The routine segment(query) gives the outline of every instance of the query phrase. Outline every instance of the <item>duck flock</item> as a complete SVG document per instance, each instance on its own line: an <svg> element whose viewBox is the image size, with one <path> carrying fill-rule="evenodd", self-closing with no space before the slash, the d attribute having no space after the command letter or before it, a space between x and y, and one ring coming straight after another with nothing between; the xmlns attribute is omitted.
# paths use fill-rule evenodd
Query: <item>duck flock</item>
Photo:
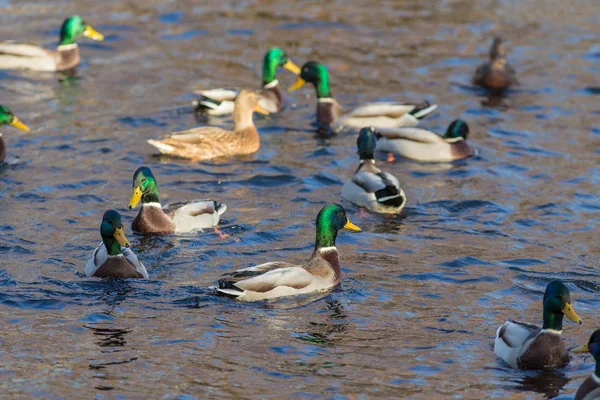
<svg viewBox="0 0 600 400"><path fill-rule="evenodd" d="M317 94L316 122L326 133L349 129L357 131L358 166L353 176L342 185L341 198L373 213L399 214L408 200L396 176L378 169L375 160L376 151L424 162L449 162L473 156L474 152L466 141L470 129L465 121L454 120L443 135L418 127L421 120L436 110L437 105L428 103L370 103L351 109L345 108L334 98L329 86L329 70L319 61L309 61L299 68L281 48L271 48L264 53L262 86L259 90L218 88L198 91L199 98L193 103L197 112L213 115L233 115L234 125L232 130L209 126L198 127L147 142L163 154L198 161L252 154L260 151L260 138L253 121L253 113L271 114L281 112L284 104L284 94L276 78L281 67L297 75L297 81L287 91L293 91L308 83L313 85ZM255 301L329 290L341 282L341 268L335 243L338 232L343 229L360 232L360 228L352 223L341 205L331 203L324 206L316 216L316 235L314 251L306 264L296 265L282 261L274 261L238 270L220 277L213 293L244 301ZM561 280L554 280L547 285L542 301L542 326L509 320L497 329L494 347L495 354L513 368L530 370L562 367L571 360L561 335L564 316L580 325L582 321L575 311L568 288ZM141 166L133 173L130 209L141 207L130 228L139 234L169 234L212 228L221 234L217 227L227 205L214 200L196 200L162 206L160 200L157 179L148 166ZM81 62L76 38L82 35L99 42L104 38L78 15L64 20L57 49L52 51L33 45L0 41L0 69L26 69L36 71L64 71L75 67ZM120 214L113 209L104 213L100 227L102 242L94 251L83 269L87 277L122 279L127 278L148 279L148 271L131 249L125 234ZM514 68L507 64L505 47L501 38L495 37L492 43L488 60L476 69L472 82L494 93L504 95L509 87L519 84ZM600 399L600 329L591 334L589 343L571 352L590 352L596 360L596 370L581 385L574 399ZM0 125L8 125L24 131L30 130L6 105L0 105ZM5 160L6 146L0 133L0 162Z"/></svg>

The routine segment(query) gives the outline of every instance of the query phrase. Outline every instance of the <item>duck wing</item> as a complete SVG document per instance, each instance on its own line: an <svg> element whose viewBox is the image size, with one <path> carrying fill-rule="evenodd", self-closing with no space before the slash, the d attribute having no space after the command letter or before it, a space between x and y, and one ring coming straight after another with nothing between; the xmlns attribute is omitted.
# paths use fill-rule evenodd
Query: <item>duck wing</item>
<svg viewBox="0 0 600 400"><path fill-rule="evenodd" d="M219 289L225 289L248 290L256 292L267 292L279 286L286 286L298 289L308 286L312 283L313 277L310 273L300 266L284 262L270 262L263 264L238 270L232 273L224 275L219 281Z"/></svg>
<svg viewBox="0 0 600 400"><path fill-rule="evenodd" d="M433 132L423 129L411 127L406 127L402 128L378 128L377 131L380 137L390 140L404 140L423 143L437 144L438 143L445 143L443 138Z"/></svg>
<svg viewBox="0 0 600 400"><path fill-rule="evenodd" d="M28 44L24 44L13 42L0 42L0 54L17 56L24 57L48 57L53 55L50 51L38 46Z"/></svg>
<svg viewBox="0 0 600 400"><path fill-rule="evenodd" d="M139 261L137 257L130 248L121 247L121 250L126 259L135 267L136 271L137 272L142 275L145 279L148 279L148 273L144 265Z"/></svg>
<svg viewBox="0 0 600 400"><path fill-rule="evenodd" d="M391 174L384 172L373 173L373 172L360 171L352 177L352 181L368 193L374 193L376 198L379 203L384 203L396 198L403 197L403 192L400 188L399 180Z"/></svg>
<svg viewBox="0 0 600 400"><path fill-rule="evenodd" d="M355 108L347 112L344 116L359 118L365 118L379 116L386 116L392 118L398 118L405 114L409 113L413 114L418 111L427 110L426 114L422 115L421 117L433 111L437 108L437 105L431 105L427 102L420 104L399 103L379 102L373 102Z"/></svg>
<svg viewBox="0 0 600 400"><path fill-rule="evenodd" d="M175 222L177 232L188 232L192 230L212 227L218 225L221 216L227 209L226 205L218 203L212 200L195 200L190 202L183 202L166 205L164 209Z"/></svg>

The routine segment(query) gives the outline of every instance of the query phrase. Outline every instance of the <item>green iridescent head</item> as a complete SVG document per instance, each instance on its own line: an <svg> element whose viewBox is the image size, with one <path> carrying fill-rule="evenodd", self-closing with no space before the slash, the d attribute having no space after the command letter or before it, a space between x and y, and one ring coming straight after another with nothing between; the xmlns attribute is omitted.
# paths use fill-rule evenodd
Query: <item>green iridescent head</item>
<svg viewBox="0 0 600 400"><path fill-rule="evenodd" d="M276 80L277 69L282 67L297 75L300 73L300 68L291 61L285 51L279 48L275 47L267 51L265 54L263 62L263 84L266 85Z"/></svg>
<svg viewBox="0 0 600 400"><path fill-rule="evenodd" d="M159 203L159 195L156 181L150 169L150 168L144 166L137 169L133 176L133 193L129 205L129 209L135 208L141 199L142 204L153 203Z"/></svg>
<svg viewBox="0 0 600 400"><path fill-rule="evenodd" d="M318 98L326 98L331 97L331 93L329 89L329 76L327 68L321 63L314 61L309 61L302 66L300 74L295 84L288 89L290 92L300 88L307 82L309 82L313 84L316 90Z"/></svg>
<svg viewBox="0 0 600 400"><path fill-rule="evenodd" d="M446 132L444 136L445 139L455 139L459 138L466 139L469 133L469 128L466 122L460 119L457 119L451 123L448 127Z"/></svg>
<svg viewBox="0 0 600 400"><path fill-rule="evenodd" d="M377 133L374 127L365 127L360 130L357 142L358 153L361 160L369 160L374 159L374 154L376 149L377 143Z"/></svg>
<svg viewBox="0 0 600 400"><path fill-rule="evenodd" d="M97 41L103 41L104 36L95 30L83 20L83 18L77 15L73 15L65 20L61 26L60 33L59 45L66 45L73 44L78 36L83 35Z"/></svg>
<svg viewBox="0 0 600 400"><path fill-rule="evenodd" d="M573 322L581 324L582 322L574 310L572 304L569 290L565 284L559 280L553 280L547 285L543 300L543 329L562 330L562 326L563 316L565 315Z"/></svg>
<svg viewBox="0 0 600 400"><path fill-rule="evenodd" d="M316 240L315 247L316 249L335 246L335 242L338 231L344 228L354 231L360 232L360 228L350 222L346 215L345 209L341 206L336 204L330 203L323 207L319 213L316 220Z"/></svg>
<svg viewBox="0 0 600 400"><path fill-rule="evenodd" d="M3 105L0 105L0 125L9 125L21 130L25 131L29 131L29 128L18 119L9 108Z"/></svg>
<svg viewBox="0 0 600 400"><path fill-rule="evenodd" d="M116 255L121 254L121 247L130 247L130 245L124 234L121 216L116 210L107 210L104 215L100 228L100 230L103 242L107 250L109 255Z"/></svg>

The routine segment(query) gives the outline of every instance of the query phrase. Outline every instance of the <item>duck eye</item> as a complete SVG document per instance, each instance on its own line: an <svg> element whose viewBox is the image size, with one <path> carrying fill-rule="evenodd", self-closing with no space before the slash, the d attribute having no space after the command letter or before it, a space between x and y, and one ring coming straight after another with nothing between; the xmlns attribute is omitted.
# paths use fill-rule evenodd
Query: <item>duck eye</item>
<svg viewBox="0 0 600 400"><path fill-rule="evenodd" d="M142 183L146 181L146 177L142 178L142 182L141 180Z"/></svg>

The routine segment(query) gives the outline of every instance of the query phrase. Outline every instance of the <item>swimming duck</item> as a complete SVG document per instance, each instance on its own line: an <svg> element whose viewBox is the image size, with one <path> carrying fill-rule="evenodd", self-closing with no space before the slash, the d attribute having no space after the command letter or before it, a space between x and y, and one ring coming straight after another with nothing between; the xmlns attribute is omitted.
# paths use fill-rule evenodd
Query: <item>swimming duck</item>
<svg viewBox="0 0 600 400"><path fill-rule="evenodd" d="M102 238L102 242L94 251L91 257L87 262L85 268L85 275L89 277L112 278L148 278L147 270L130 248L130 245L124 234L121 216L116 210L109 210L105 212L100 228Z"/></svg>
<svg viewBox="0 0 600 400"><path fill-rule="evenodd" d="M502 38L496 36L492 43L489 54L490 60L484 63L477 68L473 78L473 83L486 88L491 91L500 92L513 85L518 85L519 83L516 77L516 73L513 67L506 62L506 53Z"/></svg>
<svg viewBox="0 0 600 400"><path fill-rule="evenodd" d="M16 117L8 107L0 105L0 126L5 125L9 125L21 130L25 131L29 131L29 128ZM0 163L4 161L6 154L6 146L1 133L0 134Z"/></svg>
<svg viewBox="0 0 600 400"><path fill-rule="evenodd" d="M392 103L382 102L369 103L347 111L333 98L329 86L329 76L327 68L321 63L314 61L309 61L302 66L300 75L295 83L287 90L291 92L301 87L307 82L312 83L315 87L318 99L317 106L317 122L323 126L336 128L345 126L356 128L361 128L366 126L383 127L393 127L414 126L418 125L420 119L428 115L436 109L438 105L431 105L427 102L420 104Z"/></svg>
<svg viewBox="0 0 600 400"><path fill-rule="evenodd" d="M596 400L600 399L600 330L596 330L592 335L587 344L572 350L575 353L585 353L589 352L593 356L596 363L595 371L581 384L575 396L575 400Z"/></svg>
<svg viewBox="0 0 600 400"><path fill-rule="evenodd" d="M89 25L77 14L68 18L64 21L60 31L60 37L58 46L55 51L48 50L38 46L26 44L21 44L13 42L0 42L0 69L27 69L35 71L61 71L73 68L79 64L80 60L78 46L74 41L79 35L83 35L94 40L99 41L103 40L104 36L95 30Z"/></svg>
<svg viewBox="0 0 600 400"><path fill-rule="evenodd" d="M221 215L226 211L227 207L212 200L196 200L185 203L179 203L168 206L166 213L160 203L156 180L149 167L144 166L137 169L133 176L133 193L129 205L129 209L134 209L141 200L142 204L139 212L132 223L132 230L139 233L161 233L188 232L193 230L211 227L218 225Z"/></svg>
<svg viewBox="0 0 600 400"><path fill-rule="evenodd" d="M316 241L314 251L309 261L303 265L296 265L285 262L270 262L251 267L238 270L230 274L224 275L219 281L217 291L243 301L254 301L307 293L328 289L340 283L341 271L338 253L335 244L338 231L344 228L359 232L360 228L350 222L343 207L336 204L327 204L318 214L316 222Z"/></svg>
<svg viewBox="0 0 600 400"><path fill-rule="evenodd" d="M563 316L567 316L573 322L581 324L581 320L574 310L572 304L569 290L561 280L553 280L547 285L543 299L543 326L541 327L532 324L507 320L497 331L494 348L495 354L514 368L525 369L540 369L548 367L560 367L566 365L570 360L566 347L562 339L562 326Z"/></svg>
<svg viewBox="0 0 600 400"><path fill-rule="evenodd" d="M263 61L263 89L258 92L259 98L259 104L262 108L270 113L277 113L282 109L284 104L279 82L276 77L277 69L282 67L297 75L300 73L300 68L292 62L284 51L279 48L274 47L266 52ZM196 107L196 110L204 112L210 115L223 115L233 113L235 100L240 91L239 89L220 88L218 89L194 91L202 97L193 103Z"/></svg>
<svg viewBox="0 0 600 400"><path fill-rule="evenodd" d="M191 159L196 161L213 159L221 157L252 154L258 151L260 147L260 139L253 121L253 112L257 111L263 114L269 114L258 105L258 95L254 92L242 90L235 101L235 108L233 116L235 125L234 131L226 130L215 127L200 127L176 133L162 140L147 140L150 144L157 148L161 153Z"/></svg>
<svg viewBox="0 0 600 400"><path fill-rule="evenodd" d="M375 212L382 213L397 214L402 210L406 203L406 197L396 177L386 172L382 172L375 164L374 154L377 144L376 133L375 128L361 128L357 141L358 152L360 159L360 164L353 177L343 185L341 196L356 205L363 207Z"/></svg>
<svg viewBox="0 0 600 400"><path fill-rule="evenodd" d="M465 121L459 119L452 122L448 127L444 136L442 137L435 133L428 130L413 127L395 128L377 128L377 149L381 151L394 153L403 157L419 161L438 162L446 162L471 157L473 153L466 140L469 132L469 128Z"/></svg>

